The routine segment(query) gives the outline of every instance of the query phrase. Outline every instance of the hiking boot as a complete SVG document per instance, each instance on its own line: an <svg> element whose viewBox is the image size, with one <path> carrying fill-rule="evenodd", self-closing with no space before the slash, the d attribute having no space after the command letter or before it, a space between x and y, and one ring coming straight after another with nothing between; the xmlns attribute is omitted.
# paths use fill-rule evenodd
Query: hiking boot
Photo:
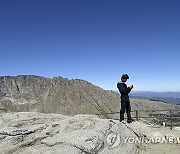
<svg viewBox="0 0 180 154"><path fill-rule="evenodd" d="M120 119L120 122L124 121L124 119Z"/></svg>
<svg viewBox="0 0 180 154"><path fill-rule="evenodd" d="M125 120L120 120L121 123L126 124Z"/></svg>
<svg viewBox="0 0 180 154"><path fill-rule="evenodd" d="M130 123L134 122L134 119L131 119L126 121L128 122L126 123Z"/></svg>

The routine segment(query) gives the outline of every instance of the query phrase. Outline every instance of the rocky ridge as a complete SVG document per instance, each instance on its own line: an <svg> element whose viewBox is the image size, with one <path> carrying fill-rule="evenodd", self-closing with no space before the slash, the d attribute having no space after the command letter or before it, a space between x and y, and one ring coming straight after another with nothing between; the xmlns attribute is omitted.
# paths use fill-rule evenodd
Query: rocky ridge
<svg viewBox="0 0 180 154"><path fill-rule="evenodd" d="M13 77L11 76L6 76L0 77L0 112L30 112L53 113L59 113L65 115L88 114L92 114L108 112L118 112L120 107L120 98L119 94L113 91L103 90L102 88L98 87L87 81L82 80L78 79L74 79L70 80L66 78L58 77L53 78L53 79L30 75L21 75ZM132 99L131 102L132 108L133 110L152 109L180 109L180 106L176 105L172 105L160 102L157 102L148 100ZM119 115L113 115L117 118Z"/></svg>
<svg viewBox="0 0 180 154"><path fill-rule="evenodd" d="M73 115L86 113L87 114L91 114L101 112L110 112L112 108L118 108L118 104L117 102L118 98L117 94L111 91L106 91L88 82L83 80L77 79L70 80L65 78L60 77L56 77L52 79L36 76L23 76L9 77L11 76L0 77L0 106L1 112L26 111L32 111L46 113L60 113L66 115Z"/></svg>

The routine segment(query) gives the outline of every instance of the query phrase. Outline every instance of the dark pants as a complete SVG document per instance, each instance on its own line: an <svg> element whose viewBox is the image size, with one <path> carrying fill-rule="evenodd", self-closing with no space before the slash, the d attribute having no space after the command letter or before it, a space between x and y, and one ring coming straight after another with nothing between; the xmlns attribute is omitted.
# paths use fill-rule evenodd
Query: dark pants
<svg viewBox="0 0 180 154"><path fill-rule="evenodd" d="M124 115L125 111L127 115L127 121L130 121L131 119L131 112L130 114L131 110L130 101L121 101L121 105L120 116L120 121L124 120Z"/></svg>

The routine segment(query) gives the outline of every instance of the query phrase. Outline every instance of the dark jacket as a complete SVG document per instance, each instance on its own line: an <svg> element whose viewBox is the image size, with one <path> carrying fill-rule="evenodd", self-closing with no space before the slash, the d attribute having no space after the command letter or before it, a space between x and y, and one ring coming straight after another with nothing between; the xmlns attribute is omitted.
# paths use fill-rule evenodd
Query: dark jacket
<svg viewBox="0 0 180 154"><path fill-rule="evenodd" d="M124 83L118 83L117 86L118 89L121 94L121 101L124 101L122 102L126 101L125 102L128 101L129 101L129 94L128 96L129 92L130 94L131 88L127 87L128 86Z"/></svg>

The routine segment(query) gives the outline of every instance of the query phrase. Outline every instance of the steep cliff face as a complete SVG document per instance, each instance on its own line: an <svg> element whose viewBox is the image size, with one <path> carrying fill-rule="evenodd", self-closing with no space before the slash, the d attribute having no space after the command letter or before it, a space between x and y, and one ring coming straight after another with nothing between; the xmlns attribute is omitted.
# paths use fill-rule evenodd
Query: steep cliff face
<svg viewBox="0 0 180 154"><path fill-rule="evenodd" d="M83 80L77 79L71 80L64 78L60 77L56 77L52 79L37 76L29 75L23 75L14 77L8 76L0 77L0 112L21 112L25 111L30 112L54 113L58 113L66 115L87 114L92 114L104 112L118 112L120 107L120 97L118 93L112 91L108 91L96 86L89 82ZM171 105L160 102L145 100L132 99L131 102L132 110L153 109L180 109L180 106L175 105ZM117 114L110 117L114 116L118 118Z"/></svg>
<svg viewBox="0 0 180 154"><path fill-rule="evenodd" d="M1 111L34 111L48 113L59 113L67 115L73 115L81 113L92 114L102 112L111 112L112 109L119 110L119 95L114 92L110 91L106 91L86 81L78 79L73 80L65 79L67 78L57 77L52 79L36 76L20 76L14 77L6 76L4 77L0 77L0 107Z"/></svg>

